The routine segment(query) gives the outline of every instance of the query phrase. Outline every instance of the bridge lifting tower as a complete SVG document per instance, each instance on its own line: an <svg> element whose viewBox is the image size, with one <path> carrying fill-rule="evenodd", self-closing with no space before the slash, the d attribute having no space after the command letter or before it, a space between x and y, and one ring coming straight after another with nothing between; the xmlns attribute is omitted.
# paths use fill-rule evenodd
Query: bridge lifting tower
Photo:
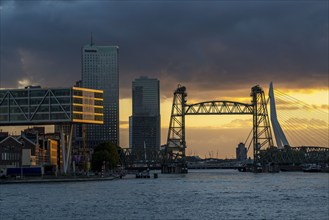
<svg viewBox="0 0 329 220"><path fill-rule="evenodd" d="M260 152L263 146L267 145L270 147L274 147L273 143L270 125L268 112L267 107L267 103L266 98L264 92L260 86L256 85L257 86L252 87L250 96L252 97L253 115L253 149L254 163L255 165L260 162Z"/></svg>
<svg viewBox="0 0 329 220"><path fill-rule="evenodd" d="M186 149L185 132L185 109L187 93L186 92L186 87L178 85L178 88L175 90L174 95L171 116L170 120L170 124L168 132L167 144L165 149L165 153L166 157L162 166L162 173L187 173L187 166L185 150Z"/></svg>

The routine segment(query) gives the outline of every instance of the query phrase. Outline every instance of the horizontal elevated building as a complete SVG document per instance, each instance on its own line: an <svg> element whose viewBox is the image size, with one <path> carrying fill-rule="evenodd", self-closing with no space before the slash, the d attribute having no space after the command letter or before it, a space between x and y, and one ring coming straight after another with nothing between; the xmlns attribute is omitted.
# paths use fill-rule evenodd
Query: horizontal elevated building
<svg viewBox="0 0 329 220"><path fill-rule="evenodd" d="M103 124L103 91L85 88L74 87L68 88L51 88L31 87L27 87L24 89L10 89L0 90L0 126L11 125L31 125L40 124L44 125L49 124L78 123L99 124Z"/></svg>
<svg viewBox="0 0 329 220"><path fill-rule="evenodd" d="M63 166L62 172L67 173L70 163L71 145L72 147L73 124L104 124L103 103L103 90L98 90L78 87L64 88L42 88L38 86L30 86L23 89L12 89L0 90L0 126L31 125L60 125L59 127Z"/></svg>

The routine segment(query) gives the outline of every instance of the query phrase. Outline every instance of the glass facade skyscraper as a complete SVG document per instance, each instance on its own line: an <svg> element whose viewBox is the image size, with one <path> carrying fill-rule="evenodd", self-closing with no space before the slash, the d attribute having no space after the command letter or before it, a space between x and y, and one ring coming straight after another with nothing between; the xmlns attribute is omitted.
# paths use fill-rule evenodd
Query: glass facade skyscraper
<svg viewBox="0 0 329 220"><path fill-rule="evenodd" d="M133 106L132 115L129 119L129 145L133 150L140 149L145 148L143 147L160 149L160 85L159 80L146 77L141 77L132 81L132 100Z"/></svg>
<svg viewBox="0 0 329 220"><path fill-rule="evenodd" d="M118 145L119 145L119 46L97 46L92 43L82 47L82 86L87 88L103 90L104 108L104 125L87 125L86 138L87 146L93 147L103 142L109 141Z"/></svg>

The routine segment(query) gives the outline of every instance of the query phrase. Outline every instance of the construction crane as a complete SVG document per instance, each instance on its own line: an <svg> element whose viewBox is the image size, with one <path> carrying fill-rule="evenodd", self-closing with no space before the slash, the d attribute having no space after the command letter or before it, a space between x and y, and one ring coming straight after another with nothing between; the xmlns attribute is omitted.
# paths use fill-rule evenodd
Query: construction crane
<svg viewBox="0 0 329 220"><path fill-rule="evenodd" d="M82 131L83 147L83 157L84 161L83 163L84 171L87 172L88 172L89 168L88 167L88 161L86 147L86 138L87 126L88 125L84 124L82 126Z"/></svg>

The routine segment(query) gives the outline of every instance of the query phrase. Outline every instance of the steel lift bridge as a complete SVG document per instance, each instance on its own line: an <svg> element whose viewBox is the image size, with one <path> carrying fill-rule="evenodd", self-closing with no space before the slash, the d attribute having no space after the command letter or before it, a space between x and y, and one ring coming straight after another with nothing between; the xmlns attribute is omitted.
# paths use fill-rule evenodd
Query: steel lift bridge
<svg viewBox="0 0 329 220"><path fill-rule="evenodd" d="M250 95L252 99L250 103L243 103L231 101L209 101L192 104L188 104L186 99L187 95L185 86L179 85L174 94L172 109L169 128L167 142L164 149L162 168L163 173L187 173L186 149L185 126L185 116L190 115L252 115L253 119L252 136L252 142L251 140L254 161L254 165L272 162L274 163L297 162L307 161L305 155L309 158L314 159L312 152L316 152L316 158L318 159L318 152L324 152L325 157L329 155L328 148L311 147L301 147L282 153L280 150L290 146L284 133L277 119L273 89L272 82L270 85L269 98L271 106L271 123L270 125L269 114L267 108L268 101L265 96L264 92L259 85L252 87ZM278 147L274 147L272 136L271 124L275 137ZM269 152L268 149L275 149Z"/></svg>
<svg viewBox="0 0 329 220"><path fill-rule="evenodd" d="M185 87L179 85L174 94L173 103L168 134L167 143L165 149L167 157L162 167L162 172L167 173L183 173L187 172L187 163L185 158L186 154L185 123L185 115L253 115L253 132L252 130L253 138L253 153L255 161L259 160L259 151L265 146L273 146L272 136L270 126L267 108L267 103L264 92L259 85L252 87L250 96L252 97L252 103L244 103L229 101L209 101L192 104L188 104L186 99L187 95Z"/></svg>

